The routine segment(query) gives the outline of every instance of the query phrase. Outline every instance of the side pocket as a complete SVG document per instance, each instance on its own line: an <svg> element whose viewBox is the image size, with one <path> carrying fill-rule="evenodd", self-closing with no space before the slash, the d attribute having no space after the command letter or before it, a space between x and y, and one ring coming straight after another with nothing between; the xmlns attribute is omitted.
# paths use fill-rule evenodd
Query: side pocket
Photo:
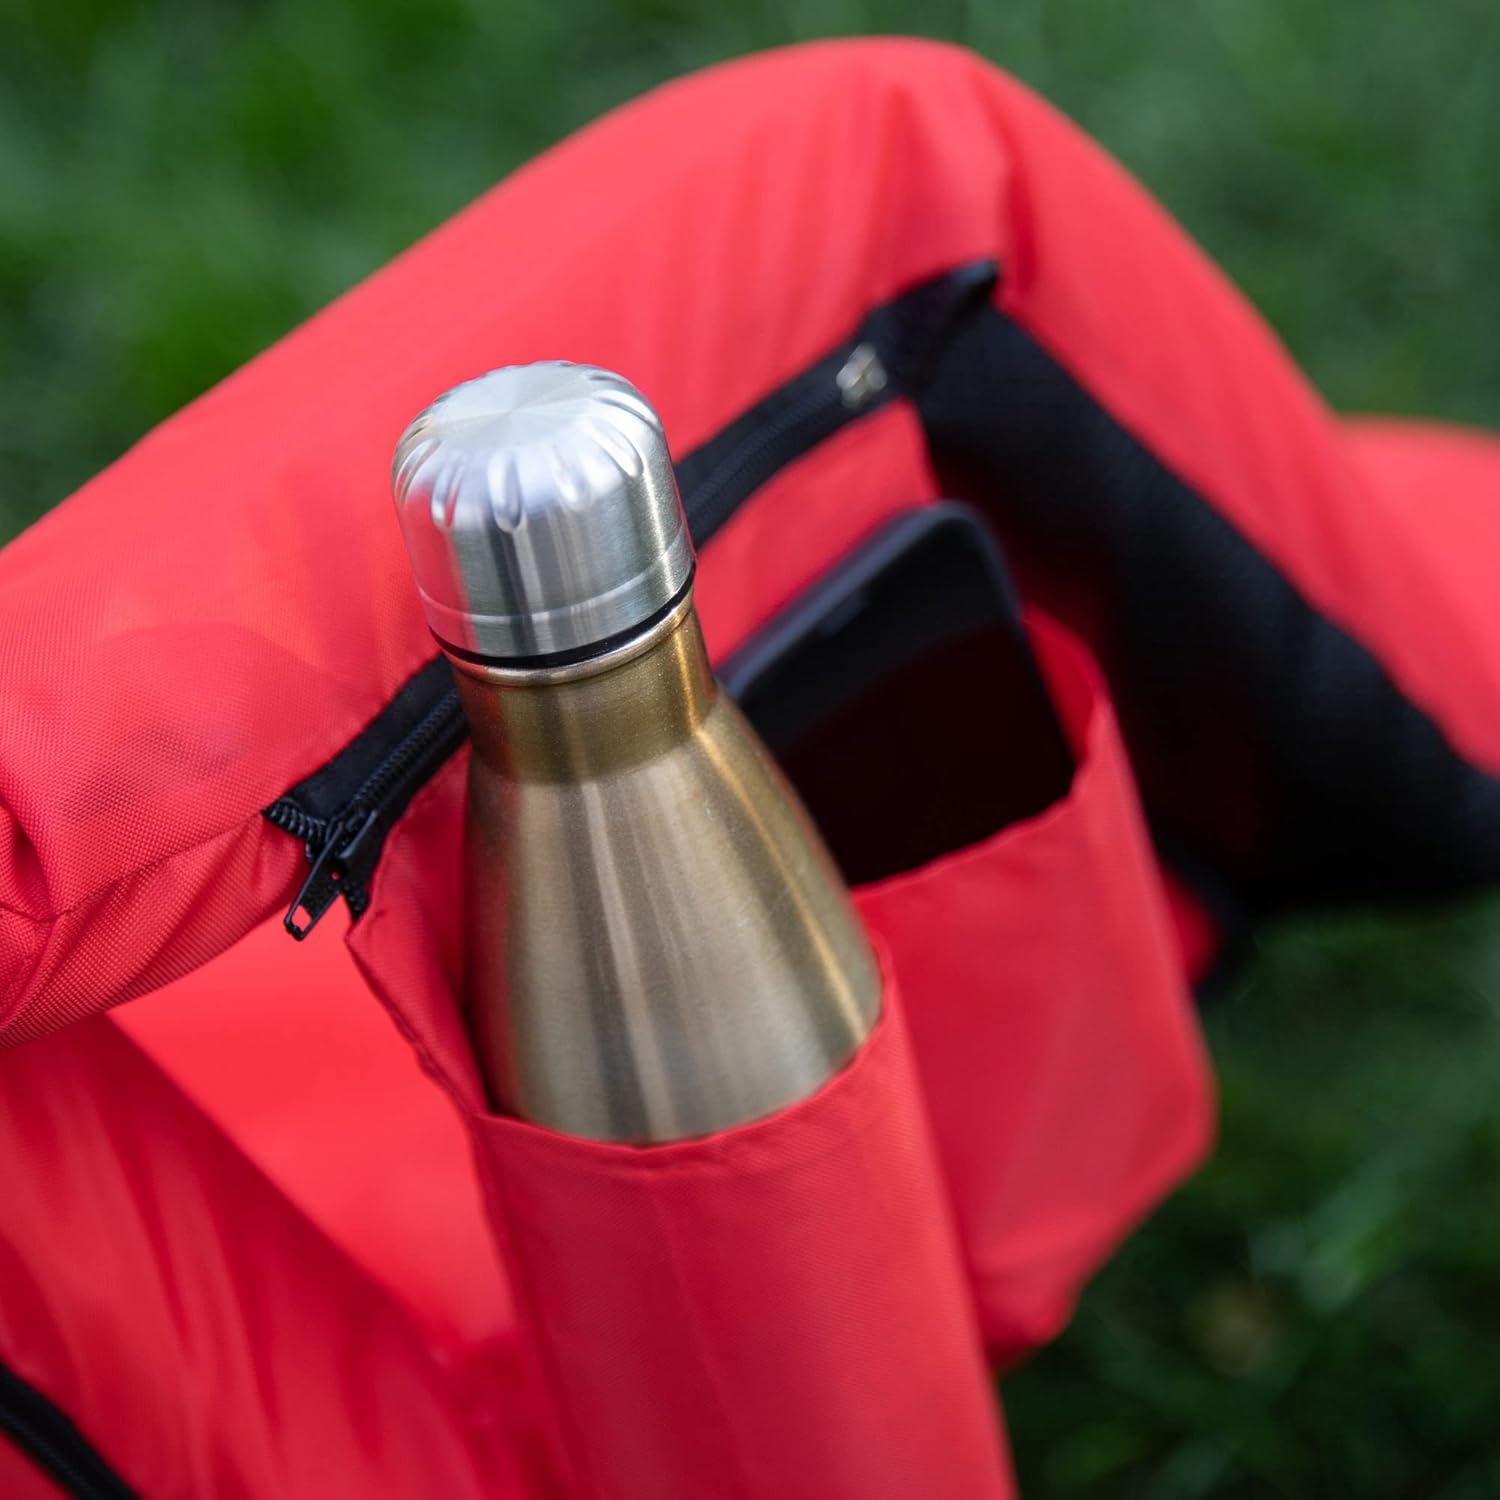
<svg viewBox="0 0 1500 1500"><path fill-rule="evenodd" d="M503 1397L532 1436L543 1491L588 1496L927 1496L968 1500L1010 1493L1010 1479L974 1324L1000 1357L1035 1346L1062 1325L1081 1280L1206 1146L1211 1115L1208 1075L1123 750L1098 670L1069 635L1035 621L1037 651L1079 766L1068 795L1034 819L856 894L887 963L884 1017L856 1059L817 1095L768 1119L696 1141L639 1149L574 1140L486 1112L464 1035L458 998L463 758L449 763L398 824L351 947L367 978L467 1121L526 1333L525 1376Z"/></svg>
<svg viewBox="0 0 1500 1500"><path fill-rule="evenodd" d="M1069 793L1043 813L921 867L859 889L856 897L867 924L887 948L905 1000L915 1058L987 1343L996 1358L1011 1358L1056 1335L1068 1317L1080 1285L1148 1208L1204 1154L1211 1134L1212 1099L1209 1073L1121 739L1100 672L1077 640L1046 618L1028 620L1041 666L1078 765Z"/></svg>
<svg viewBox="0 0 1500 1500"><path fill-rule="evenodd" d="M816 1095L767 1119L694 1141L642 1149L583 1142L490 1114L473 1120L479 1153L503 1211L514 1273L561 1410L565 1440L588 1496L869 1497L989 1500L1012 1493L998 1419L926 1124L898 995L888 982L883 1017L855 1060Z"/></svg>
<svg viewBox="0 0 1500 1500"><path fill-rule="evenodd" d="M815 1095L768 1118L699 1140L642 1148L581 1141L487 1112L464 1036L458 999L459 869L464 763L456 758L412 803L376 876L370 910L349 936L355 958L428 1070L451 1094L466 1121L525 1336L517 1385L499 1394L516 1426L528 1430L539 1492L606 1500L856 1496L864 1500L993 1500L1013 1494L1008 1461L898 992L888 963L881 1021L854 1060Z"/></svg>

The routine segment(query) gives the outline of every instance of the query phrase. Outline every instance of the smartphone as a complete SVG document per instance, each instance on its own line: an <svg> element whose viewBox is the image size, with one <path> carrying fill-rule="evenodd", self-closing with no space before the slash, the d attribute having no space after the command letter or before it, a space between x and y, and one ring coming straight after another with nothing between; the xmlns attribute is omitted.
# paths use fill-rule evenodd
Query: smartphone
<svg viewBox="0 0 1500 1500"><path fill-rule="evenodd" d="M1039 812L1068 792L1074 763L1022 624L1019 601L997 542L980 513L960 502L942 501L903 512L846 556L718 667L720 681L753 723L806 803L849 883L864 883L926 862Z"/></svg>

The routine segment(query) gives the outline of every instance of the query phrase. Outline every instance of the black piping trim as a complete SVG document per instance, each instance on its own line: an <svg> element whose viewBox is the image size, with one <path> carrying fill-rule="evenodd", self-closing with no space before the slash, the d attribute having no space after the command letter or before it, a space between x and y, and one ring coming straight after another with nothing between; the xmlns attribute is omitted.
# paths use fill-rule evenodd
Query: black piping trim
<svg viewBox="0 0 1500 1500"><path fill-rule="evenodd" d="M0 1364L0 1433L4 1434L62 1489L82 1500L136 1500L136 1493L106 1462L73 1422L51 1401L9 1369Z"/></svg>
<svg viewBox="0 0 1500 1500"><path fill-rule="evenodd" d="M1037 590L1052 580L1087 591L1094 646L1102 661L1155 835L1188 871L1207 869L1250 914L1297 905L1442 893L1500 879L1500 782L1461 758L1432 719L1405 697L1371 651L1315 608L1263 553L1126 429L1034 338L1000 310L986 304L944 347L939 368L916 399L932 454L948 491L971 500L990 514L1012 559Z"/></svg>

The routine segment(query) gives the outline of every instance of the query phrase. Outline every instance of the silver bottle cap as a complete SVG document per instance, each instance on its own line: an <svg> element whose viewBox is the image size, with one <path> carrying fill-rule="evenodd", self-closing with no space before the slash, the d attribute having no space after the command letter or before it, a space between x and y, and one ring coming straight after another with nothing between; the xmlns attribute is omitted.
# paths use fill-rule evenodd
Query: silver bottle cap
<svg viewBox="0 0 1500 1500"><path fill-rule="evenodd" d="M693 552L661 421L640 392L620 375L591 366L553 361L499 369L447 391L411 423L397 446L393 474L396 507L429 625L442 644L485 659L511 662L587 655L657 615L678 596L693 572Z"/></svg>

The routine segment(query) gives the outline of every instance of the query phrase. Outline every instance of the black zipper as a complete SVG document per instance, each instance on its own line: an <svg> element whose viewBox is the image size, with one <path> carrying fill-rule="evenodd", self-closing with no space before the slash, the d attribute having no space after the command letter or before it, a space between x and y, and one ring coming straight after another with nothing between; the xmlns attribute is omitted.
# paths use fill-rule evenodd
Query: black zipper
<svg viewBox="0 0 1500 1500"><path fill-rule="evenodd" d="M986 303L998 272L993 262L972 262L930 280L871 311L853 335L761 401L676 465L686 514L696 546L702 547L750 495L786 466L856 419L922 390L937 357L968 314ZM407 681L390 705L333 760L264 810L268 821L303 841L310 868L283 921L288 933L304 939L340 895L356 919L369 905L369 884L386 837L411 800L462 743L467 730L448 663L439 656Z"/></svg>
<svg viewBox="0 0 1500 1500"><path fill-rule="evenodd" d="M5 1434L59 1486L81 1500L135 1500L136 1492L118 1476L66 1415L37 1390L5 1367L0 1365L0 1434Z"/></svg>
<svg viewBox="0 0 1500 1500"><path fill-rule="evenodd" d="M413 797L462 743L466 729L447 659L438 656L407 681L391 704L332 761L263 811L269 822L303 841L310 868L283 920L287 931L298 940L305 938L340 895L356 919L368 906L370 880L387 834Z"/></svg>

